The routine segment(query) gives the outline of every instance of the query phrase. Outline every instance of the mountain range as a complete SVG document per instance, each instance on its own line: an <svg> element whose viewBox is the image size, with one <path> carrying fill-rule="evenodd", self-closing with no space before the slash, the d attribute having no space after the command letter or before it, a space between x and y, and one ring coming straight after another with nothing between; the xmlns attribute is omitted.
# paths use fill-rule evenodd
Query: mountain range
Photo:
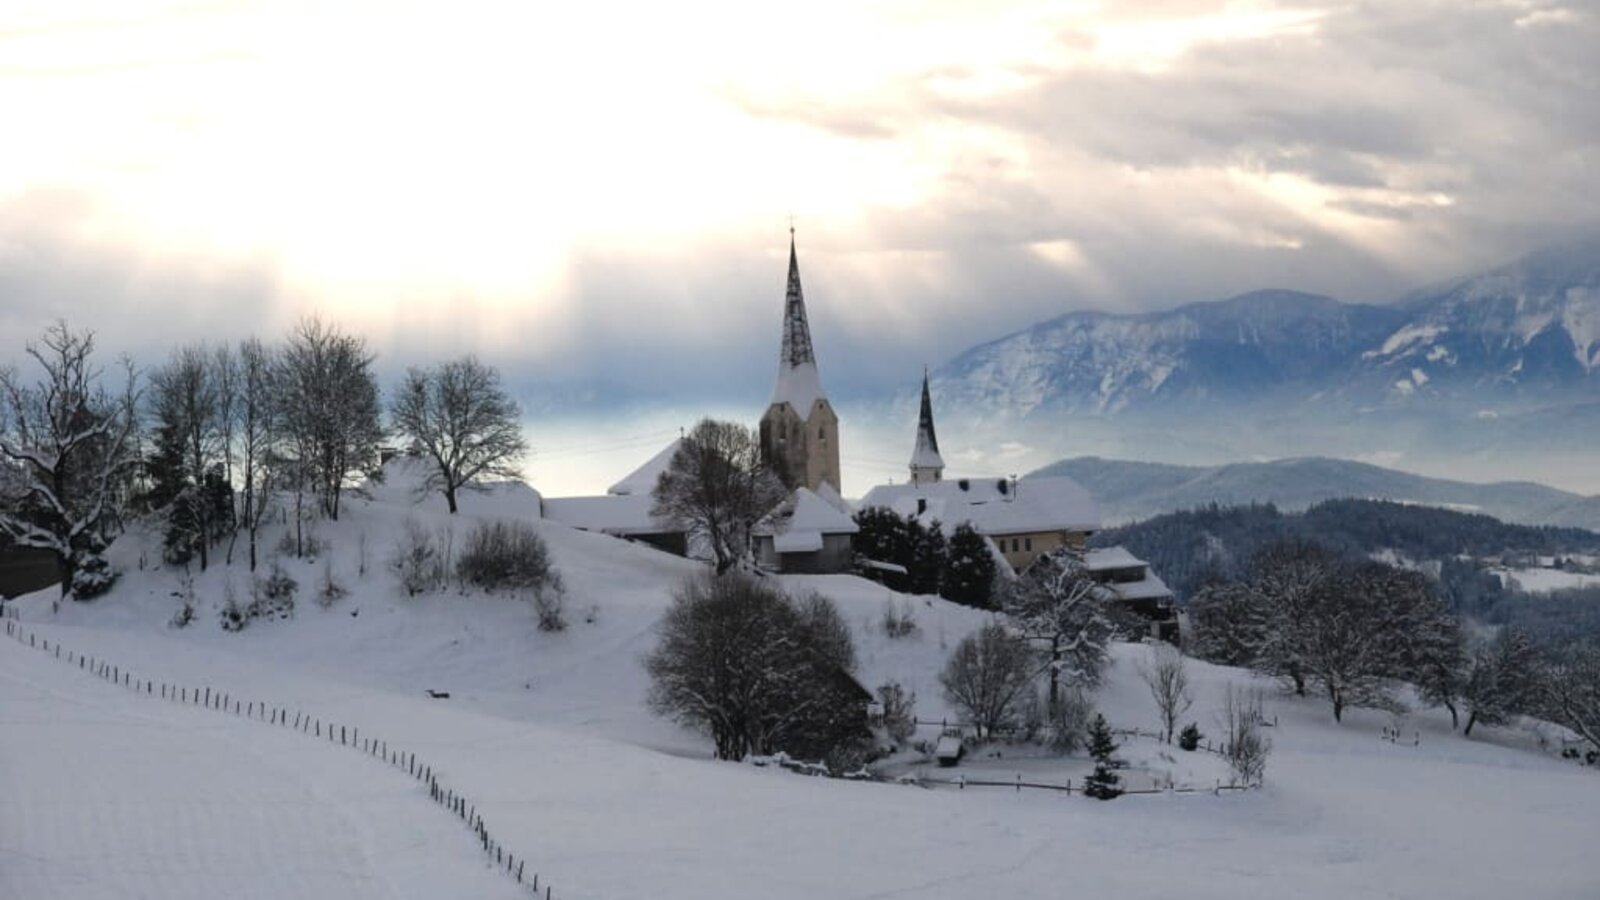
<svg viewBox="0 0 1600 900"><path fill-rule="evenodd" d="M1267 290L1145 314L1074 311L965 351L934 372L934 386L944 405L1023 419L1059 413L1101 416L1313 400L1354 410L1383 406L1403 408L1463 400L1475 412L1494 413L1496 405L1542 405L1556 399L1594 403L1600 383L1600 242L1597 238L1535 253L1503 268L1417 292L1388 305L1345 303L1330 297L1285 290Z"/></svg>
<svg viewBox="0 0 1600 900"><path fill-rule="evenodd" d="M1227 506L1270 502L1285 511L1300 511L1325 500L1345 498L1389 500L1486 514L1507 522L1532 525L1558 525L1600 530L1600 496L1585 496L1530 482L1473 483L1426 477L1359 462L1326 458L1306 458L1212 466L1186 466L1079 457L1059 461L1036 471L1034 475L1068 475L1081 484L1100 502L1105 523L1114 525L1212 504Z"/></svg>
<svg viewBox="0 0 1600 900"><path fill-rule="evenodd" d="M1093 455L1187 464L1211 464L1242 459L1334 456L1413 468L1444 468L1476 479L1535 478L1590 493L1600 492L1600 468L1593 464L1600 437L1600 240L1600 235L1543 250L1495 270L1420 290L1378 306L1288 290L1267 290L1140 315L1076 310L967 350L933 371L932 390L943 433L978 450L1005 441L1037 449L1029 461L1035 465L1068 455ZM903 394L894 405L910 410L915 399Z"/></svg>

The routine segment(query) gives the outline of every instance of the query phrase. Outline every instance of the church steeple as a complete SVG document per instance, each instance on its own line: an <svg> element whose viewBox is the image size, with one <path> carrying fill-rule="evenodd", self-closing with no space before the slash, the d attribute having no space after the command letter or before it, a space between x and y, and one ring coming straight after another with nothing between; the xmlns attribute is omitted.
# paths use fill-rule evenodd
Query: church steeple
<svg viewBox="0 0 1600 900"><path fill-rule="evenodd" d="M810 333L797 259L793 230L791 226L791 243L780 356L772 404L788 403L803 421L808 420L817 401L824 398Z"/></svg>
<svg viewBox="0 0 1600 900"><path fill-rule="evenodd" d="M836 493L840 487L838 419L823 392L808 323L795 245L794 230L791 226L790 251L778 371L771 402L759 425L763 457L789 485L817 490L826 485Z"/></svg>
<svg viewBox="0 0 1600 900"><path fill-rule="evenodd" d="M938 448L932 410L928 373L925 367L922 386L921 405L916 441L910 464L911 479L913 484L933 483L941 481L944 464Z"/></svg>
<svg viewBox="0 0 1600 900"><path fill-rule="evenodd" d="M780 380L785 369L792 369L804 364L816 365L806 313L795 245L794 231L791 226L791 241L782 343L780 357ZM801 409L802 416L808 411Z"/></svg>

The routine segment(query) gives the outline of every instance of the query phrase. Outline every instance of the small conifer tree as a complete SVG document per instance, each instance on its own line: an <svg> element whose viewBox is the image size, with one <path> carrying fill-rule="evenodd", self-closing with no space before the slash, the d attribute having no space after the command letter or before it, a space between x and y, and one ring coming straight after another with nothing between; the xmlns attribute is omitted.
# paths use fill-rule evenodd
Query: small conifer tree
<svg viewBox="0 0 1600 900"><path fill-rule="evenodd" d="M1108 725L1102 715L1097 715L1090 728L1089 750L1095 761L1095 769L1086 781L1085 794L1096 799L1109 800L1121 796L1120 778L1113 769L1112 755L1117 748Z"/></svg>

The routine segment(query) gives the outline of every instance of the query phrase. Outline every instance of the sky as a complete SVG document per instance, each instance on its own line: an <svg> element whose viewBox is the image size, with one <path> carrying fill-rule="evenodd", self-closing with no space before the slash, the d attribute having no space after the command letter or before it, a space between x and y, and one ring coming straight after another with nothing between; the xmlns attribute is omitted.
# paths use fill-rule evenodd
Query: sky
<svg viewBox="0 0 1600 900"><path fill-rule="evenodd" d="M734 2L532 4L464 2L95 2L10 0L0 13L0 364L56 317L99 330L103 347L157 363L178 342L277 336L311 312L367 337L385 374L471 350L498 366L522 392L679 404L764 402L775 366L790 224L794 225L824 384L841 395L912 389L923 365L1070 309L1149 310L1276 286L1382 303L1424 283L1475 272L1600 222L1599 10L1588 0L1010 2Z"/></svg>

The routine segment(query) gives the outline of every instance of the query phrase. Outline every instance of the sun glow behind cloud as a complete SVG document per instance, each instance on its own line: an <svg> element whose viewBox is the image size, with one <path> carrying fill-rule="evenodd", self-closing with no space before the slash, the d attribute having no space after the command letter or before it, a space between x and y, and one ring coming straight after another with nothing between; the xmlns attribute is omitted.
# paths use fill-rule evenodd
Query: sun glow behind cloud
<svg viewBox="0 0 1600 900"><path fill-rule="evenodd" d="M784 8L739 2L531 4L476 2L53 2L8 4L0 16L0 91L13 139L0 146L0 253L40 256L27 229L42 204L72 252L114 243L136 278L166 262L237 260L259 277L269 326L316 308L369 335L380 349L478 350L505 359L613 359L668 336L688 358L736 343L772 346L787 216L797 217L817 328L859 377L894 374L1077 304L1142 309L1278 283L1377 300L1400 284L1456 274L1498 259L1461 261L1494 237L1457 233L1486 223L1581 219L1588 212L1572 181L1593 168L1579 117L1549 114L1586 75L1562 30L1593 23L1552 3L1476 4L1162 0L1158 2L819 2ZM1540 154L1541 167L1507 168L1506 155ZM1353 262L1369 274L1364 288L1348 287ZM95 308L106 321L144 312Z"/></svg>

